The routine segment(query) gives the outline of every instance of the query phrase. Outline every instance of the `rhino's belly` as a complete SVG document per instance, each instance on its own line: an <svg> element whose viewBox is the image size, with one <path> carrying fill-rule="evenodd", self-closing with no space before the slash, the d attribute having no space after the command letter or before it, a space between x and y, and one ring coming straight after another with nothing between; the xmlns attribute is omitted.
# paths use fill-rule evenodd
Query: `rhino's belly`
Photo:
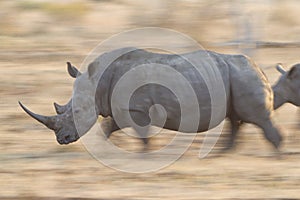
<svg viewBox="0 0 300 200"><path fill-rule="evenodd" d="M132 116L136 116L133 120L140 123L142 125L147 125L151 121L152 125L162 127L171 130L189 133L202 132L214 127L221 123L224 119L226 115L226 103L212 108L212 104L209 93L206 88L195 86L197 94L196 99L192 100L188 94L182 101L173 93L168 88L155 85L147 85L136 90L134 94L132 95L129 103ZM137 110L141 114L135 114ZM215 115L211 115L213 111ZM220 109L220 112L215 113ZM224 108L225 106L225 110L223 113Z"/></svg>
<svg viewBox="0 0 300 200"><path fill-rule="evenodd" d="M153 124L153 125L162 127L166 129L182 132L188 133L203 132L215 127L221 123L224 120L225 116L215 116L213 120L212 118L211 113L211 108L200 108L200 115L197 117L195 117L195 114L185 115L181 115L180 109L174 112L173 108L172 112L168 112L168 114L165 119L157 117L159 122L164 121L166 122L162 125L161 123L155 124Z"/></svg>

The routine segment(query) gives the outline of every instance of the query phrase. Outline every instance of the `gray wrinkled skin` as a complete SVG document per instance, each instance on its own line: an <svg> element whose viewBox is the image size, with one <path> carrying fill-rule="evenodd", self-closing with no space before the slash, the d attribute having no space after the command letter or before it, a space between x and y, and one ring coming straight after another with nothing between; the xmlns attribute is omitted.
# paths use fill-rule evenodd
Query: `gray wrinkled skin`
<svg viewBox="0 0 300 200"><path fill-rule="evenodd" d="M57 141L61 144L67 144L75 141L89 130L97 120L97 116L91 114L94 109L96 114L105 117L102 121L101 125L107 137L113 132L125 127L130 126L130 124L124 124L120 128L116 123L111 110L110 99L113 89L118 80L129 70L145 62L162 64L170 66L186 76L193 88L196 92L199 103L199 107L201 114L198 130L200 132L208 130L210 121L211 112L210 97L202 77L197 75L192 69L186 61L182 60L179 56L153 53L142 50L135 50L116 59L103 74L100 80L97 70L105 60L105 56L113 55L114 51L102 55L89 65L88 71L82 74L76 72L77 76L74 86L75 94L68 104L61 106L55 103L55 108L58 114L57 116L58 121L54 130L57 137ZM271 117L273 110L287 102L291 103L295 105L300 105L300 96L299 92L300 80L300 65L295 65L287 72L282 72L283 74L272 89L266 77L259 67L248 58L242 55L228 55L207 51L208 52L198 51L183 55L187 57L199 56L201 59L207 52L216 65L222 76L226 94L226 104L227 114L213 123L216 127L225 117L229 118L232 126L231 137L228 147L233 145L234 139L242 121L254 124L260 127L263 131L266 138L277 148L278 148L282 139L278 130L273 123ZM146 125L149 123L149 108L154 104L160 104L167 110L167 121L163 127L172 130L177 130L180 122L180 112L177 99L164 88L154 85L140 88L135 94L135 98L130 103L130 113L133 119L137 124ZM74 124L72 105L74 98L77 102L78 98L82 104L76 108L76 113L79 113L83 120L82 128L78 133ZM137 131L146 145L148 141L146 133ZM75 74L72 70L78 69L71 67L69 73L71 76ZM203 68L212 66L203 62ZM179 130L183 132L190 132L187 130ZM96 107L91 109L94 102Z"/></svg>

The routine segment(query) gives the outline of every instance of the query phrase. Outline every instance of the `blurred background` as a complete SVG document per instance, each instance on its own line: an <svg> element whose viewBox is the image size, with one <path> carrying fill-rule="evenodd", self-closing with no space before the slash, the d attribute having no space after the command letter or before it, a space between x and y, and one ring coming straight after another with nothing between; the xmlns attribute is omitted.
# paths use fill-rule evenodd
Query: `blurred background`
<svg viewBox="0 0 300 200"><path fill-rule="evenodd" d="M251 57L266 73L271 83L275 82L279 76L274 67L279 62L288 67L300 61L300 0L247 0L243 1L233 0L94 0L62 0L58 1L42 0L0 0L0 136L0 199L72 199L76 198L99 199L255 199L292 199L300 198L300 141L297 108L291 105L285 105L274 113L277 123L281 128L285 139L282 149L283 155L279 160L274 154L274 150L263 137L261 131L252 125L244 125L238 137L237 146L233 151L225 153L217 152L218 148L226 138L228 128L226 126L220 142L208 158L202 160L198 159L198 153L204 134L199 134L188 152L176 163L158 172L146 174L126 174L106 167L92 158L79 141L66 147L57 144L53 133L27 116L16 103L19 99L35 112L50 115L55 114L52 103L55 101L61 104L66 104L72 94L73 79L66 72L66 62L70 61L78 67L90 51L102 41L117 33L135 28L148 27L160 27L173 29L188 35L200 43L204 48L222 53L243 53ZM111 140L117 144L128 149L140 145L139 141L125 136L121 133L116 133ZM162 146L168 138L168 131L165 136L159 136L151 141L152 146Z"/></svg>

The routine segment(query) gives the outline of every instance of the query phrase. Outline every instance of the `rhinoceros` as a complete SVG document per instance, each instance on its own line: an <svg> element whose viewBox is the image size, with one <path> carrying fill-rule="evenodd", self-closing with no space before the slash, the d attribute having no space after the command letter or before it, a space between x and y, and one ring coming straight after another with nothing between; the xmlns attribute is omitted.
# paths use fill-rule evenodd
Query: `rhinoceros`
<svg viewBox="0 0 300 200"><path fill-rule="evenodd" d="M19 102L24 111L32 117L45 125L50 129L54 130L59 144L68 144L76 141L90 129L97 120L97 116L90 116L87 110L91 109L95 111L97 115L101 115L106 118L109 125L105 132L108 137L114 131L131 126L135 129L142 139L144 144L148 144L148 132L137 128L126 122L118 124L115 119L123 118L121 113L113 113L110 102L115 85L125 73L145 63L151 63L167 65L181 73L188 80L195 92L198 102L198 107L201 114L198 125L196 130L185 127L185 129L180 128L180 120L189 116L181 116L180 106L177 97L165 88L154 84L136 91L127 111L135 122L141 126L149 124L150 107L156 104L162 105L166 112L166 122L158 125L164 128L184 132L203 132L216 126L226 118L230 120L232 128L231 133L231 141L233 141L241 122L251 123L256 125L262 129L265 136L277 149L280 145L282 138L276 126L271 119L273 110L287 102L300 106L300 64L295 65L287 72L280 68L282 75L276 84L272 87L261 69L249 58L243 55L234 55L222 54L211 51L197 51L179 55L155 53L139 49L130 48L130 51L126 50L123 54L112 61L100 78L98 72L104 61L100 58L119 52L124 52L124 49L112 51L101 55L88 65L87 72L81 73L68 62L68 67L70 75L76 78L74 85L75 92L67 105L61 107L55 104L58 114L54 116L46 116L35 114ZM210 94L205 82L205 77L198 73L191 64L183 58L196 58L201 61L199 65L200 69L213 68L219 71L222 76L225 94L225 100L224 105L226 112L222 114L211 124L212 107ZM74 121L74 112L83 118L82 128L79 132ZM155 73L153 67L145 70L143 76L151 76ZM89 99L80 101L82 104L71 105L75 99ZM214 66L208 63L207 57L214 62ZM90 92L88 87L94 87L94 91ZM95 104L90 104L90 99L94 99ZM171 82L176 85L176 80Z"/></svg>
<svg viewBox="0 0 300 200"><path fill-rule="evenodd" d="M282 84L277 83L272 86L273 91L274 95L277 95L282 94L289 88L292 88L292 86L286 86L287 88L281 88L288 83L284 80L286 76L284 76L287 72L280 62L276 66L277 71L279 71L282 75L281 79L279 79L278 82L281 80ZM114 121L114 119L110 117L109 117L102 119L101 124L102 129L107 138L109 138L112 133L120 129ZM230 138L227 145L225 146L224 150L226 150L230 149L234 146L234 142L239 128L243 123L243 121L237 119L237 121L231 121L232 128ZM273 98L274 102L273 101L274 109L275 110L278 108L283 104L287 102L297 105L297 102L296 97L291 98L291 99L295 99L294 101L286 99L288 101L283 101L281 96L281 98L277 96L276 98ZM54 102L54 106L57 114L61 114L67 111L72 105L72 100L71 100L65 105L60 105ZM80 76L81 72L78 69L69 62L67 62L67 67L69 75L74 78L79 74ZM297 79L298 78L295 78L291 81L296 84L295 85L294 90L289 92L294 95L298 94L297 90L297 86L300 85L300 83L296 83ZM297 66L296 65L292 67L292 68ZM278 91L278 90L282 90L283 91ZM289 95L284 95L287 96Z"/></svg>

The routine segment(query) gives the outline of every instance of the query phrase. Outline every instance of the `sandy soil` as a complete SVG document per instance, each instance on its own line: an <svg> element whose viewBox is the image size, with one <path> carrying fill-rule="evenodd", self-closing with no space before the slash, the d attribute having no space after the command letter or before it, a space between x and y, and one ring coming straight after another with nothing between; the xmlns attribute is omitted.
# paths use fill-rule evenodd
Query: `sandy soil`
<svg viewBox="0 0 300 200"><path fill-rule="evenodd" d="M219 143L206 159L198 159L199 148L204 134L199 134L188 152L175 163L157 172L142 174L131 174L117 171L104 166L91 156L80 141L66 146L62 146L57 144L53 133L27 116L18 105L19 100L36 112L49 115L54 114L53 101L63 104L71 97L73 79L67 75L65 62L70 61L79 66L82 61L91 49L97 45L99 38L95 39L94 34L89 38L82 32L71 38L67 34L60 37L56 35L49 36L5 37L1 37L0 58L0 164L0 199L109 199L250 199L300 199L300 150L299 119L296 106L286 105L275 112L276 123L280 126L284 138L284 142L281 148L281 156L275 153L270 144L264 139L260 130L251 125L245 125L240 132L235 149L225 153L219 151L226 139L226 127ZM257 50L254 59L264 70L272 83L280 76L274 69L269 67L279 62L289 65L299 61L299 48L267 48ZM132 144L140 148L140 143L121 134L116 134L111 140L116 143L124 142L120 145L128 149ZM225 53L237 52L236 49L209 47L210 49ZM125 26L116 18L111 31L116 31ZM117 13L121 8L123 17L127 15L121 4L110 9ZM163 145L162 141L155 139L150 143L153 147ZM100 40L107 38L105 33ZM90 20L92 26L94 21Z"/></svg>

